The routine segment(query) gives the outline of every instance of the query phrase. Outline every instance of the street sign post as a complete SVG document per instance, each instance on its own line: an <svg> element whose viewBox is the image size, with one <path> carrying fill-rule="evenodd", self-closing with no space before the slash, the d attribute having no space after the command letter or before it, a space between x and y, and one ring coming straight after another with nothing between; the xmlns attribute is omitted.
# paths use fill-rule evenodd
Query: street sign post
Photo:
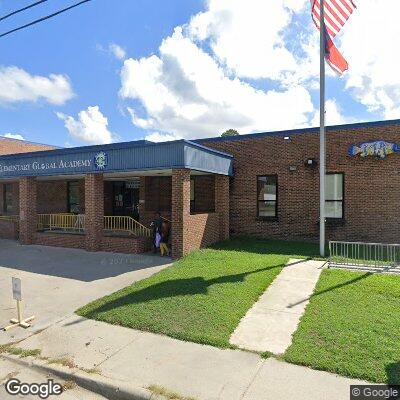
<svg viewBox="0 0 400 400"><path fill-rule="evenodd" d="M22 288L21 279L12 276L12 290L13 298L17 303L17 318L10 319L11 325L5 327L4 330L6 331L14 327L19 326L25 328L27 328L31 326L30 322L36 317L34 316L23 319L22 314Z"/></svg>

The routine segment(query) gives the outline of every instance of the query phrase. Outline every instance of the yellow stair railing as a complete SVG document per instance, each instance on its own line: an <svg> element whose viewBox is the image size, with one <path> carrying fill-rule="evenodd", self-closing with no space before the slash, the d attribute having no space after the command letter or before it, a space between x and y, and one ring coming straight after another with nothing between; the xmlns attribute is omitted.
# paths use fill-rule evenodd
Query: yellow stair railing
<svg viewBox="0 0 400 400"><path fill-rule="evenodd" d="M0 215L0 220L3 220L17 222L19 220L19 216L17 215Z"/></svg>
<svg viewBox="0 0 400 400"><path fill-rule="evenodd" d="M127 216L104 216L104 229L106 230L115 231L126 232L132 235L138 236L151 237L152 233L151 229L141 224L137 221L131 217Z"/></svg>
<svg viewBox="0 0 400 400"><path fill-rule="evenodd" d="M51 230L72 231L83 232L85 228L85 215L81 214L60 213L58 214L38 214L37 219L37 230Z"/></svg>

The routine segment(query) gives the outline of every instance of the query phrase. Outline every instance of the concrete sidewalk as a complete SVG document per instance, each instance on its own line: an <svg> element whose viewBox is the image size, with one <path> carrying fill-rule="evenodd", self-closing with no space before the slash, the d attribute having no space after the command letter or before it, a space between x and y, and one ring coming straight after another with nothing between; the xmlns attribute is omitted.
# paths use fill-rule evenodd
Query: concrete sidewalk
<svg viewBox="0 0 400 400"><path fill-rule="evenodd" d="M230 343L243 349L260 352L270 352L276 354L283 354L292 343L292 336L297 329L299 323L319 278L324 262L311 260L292 260L291 259L285 267L250 310L246 314L230 338Z"/></svg>
<svg viewBox="0 0 400 400"><path fill-rule="evenodd" d="M43 356L53 358L68 358L81 368L98 368L103 376L144 388L154 385L160 386L184 396L189 396L199 400L268 400L284 399L309 400L344 400L349 398L349 385L362 383L328 373L293 365L273 359L263 359L258 354L237 350L225 350L203 345L180 341L167 337L120 327L76 316L72 316L25 340L19 346L28 349L40 348Z"/></svg>
<svg viewBox="0 0 400 400"><path fill-rule="evenodd" d="M83 389L78 386L71 384L71 381L67 382L52 375L41 373L28 366L22 366L4 359L0 355L0 400L14 400L22 397L26 400L36 400L41 399L36 395L29 395L19 396L8 394L5 387L6 383L9 379L15 378L25 383L45 383L49 378L60 384L65 388L62 394L54 397L50 395L50 398L61 400L107 400L106 398L100 395Z"/></svg>
<svg viewBox="0 0 400 400"><path fill-rule="evenodd" d="M5 332L0 331L0 344L18 341L44 329L71 314L78 308L93 300L114 292L129 285L136 281L144 279L170 265L171 259L146 254L136 255L96 252L88 252L83 250L40 246L24 246L14 241L0 239L0 327L8 325L10 319L16 317L16 304L12 297L11 282L12 277L19 277L22 281L23 308L25 316L35 315L36 318L32 327L28 329L15 329Z"/></svg>

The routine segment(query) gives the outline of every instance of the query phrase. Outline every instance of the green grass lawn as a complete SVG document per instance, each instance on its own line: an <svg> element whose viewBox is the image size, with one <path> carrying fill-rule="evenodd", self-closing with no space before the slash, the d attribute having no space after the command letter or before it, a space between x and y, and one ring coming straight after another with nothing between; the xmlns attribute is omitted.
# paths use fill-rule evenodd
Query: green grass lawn
<svg viewBox="0 0 400 400"><path fill-rule="evenodd" d="M82 316L124 326L168 335L179 339L229 348L229 338L243 316L279 273L290 257L310 257L318 253L318 246L313 244L295 243L244 238L238 238L223 242L211 248L192 253L172 266L144 280L127 287L115 293L90 303L76 312Z"/></svg>
<svg viewBox="0 0 400 400"><path fill-rule="evenodd" d="M287 361L356 378L382 383L400 384L400 276L353 272L341 270L325 270L322 274L291 345L284 357Z"/></svg>

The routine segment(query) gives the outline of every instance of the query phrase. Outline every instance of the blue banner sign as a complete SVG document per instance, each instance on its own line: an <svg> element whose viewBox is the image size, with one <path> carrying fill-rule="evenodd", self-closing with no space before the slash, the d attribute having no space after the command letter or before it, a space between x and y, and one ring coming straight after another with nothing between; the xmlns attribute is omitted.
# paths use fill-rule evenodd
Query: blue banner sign
<svg viewBox="0 0 400 400"><path fill-rule="evenodd" d="M395 143L392 143L381 140L381 141L366 142L358 145L354 145L350 146L349 151L349 156L356 156L358 155L362 157L373 156L382 159L386 158L389 155L400 151L400 146Z"/></svg>

